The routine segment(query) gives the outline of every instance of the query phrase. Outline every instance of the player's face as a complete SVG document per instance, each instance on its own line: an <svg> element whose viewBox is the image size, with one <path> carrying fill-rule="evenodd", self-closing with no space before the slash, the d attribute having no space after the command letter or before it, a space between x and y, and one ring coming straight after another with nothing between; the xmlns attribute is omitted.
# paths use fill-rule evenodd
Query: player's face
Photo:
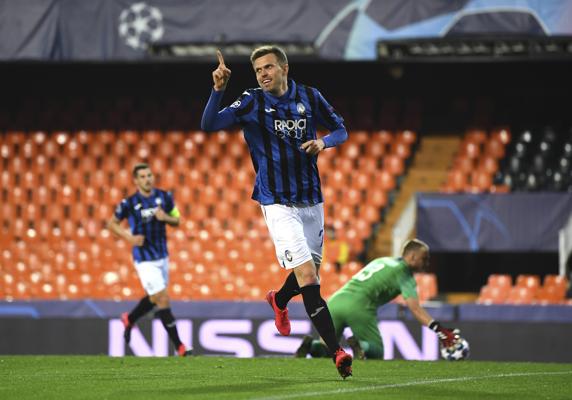
<svg viewBox="0 0 572 400"><path fill-rule="evenodd" d="M425 249L421 249L416 252L415 253L413 267L418 270L422 270L427 268L429 265L429 251Z"/></svg>
<svg viewBox="0 0 572 400"><path fill-rule="evenodd" d="M253 66L256 76L256 78L262 90L270 93L276 96L281 96L286 92L287 84L288 64L280 65L275 54L271 53L258 58L254 61Z"/></svg>
<svg viewBox="0 0 572 400"><path fill-rule="evenodd" d="M149 194L152 191L154 183L154 176L150 169L142 169L138 171L137 170L137 174L134 180L138 190L145 194Z"/></svg>

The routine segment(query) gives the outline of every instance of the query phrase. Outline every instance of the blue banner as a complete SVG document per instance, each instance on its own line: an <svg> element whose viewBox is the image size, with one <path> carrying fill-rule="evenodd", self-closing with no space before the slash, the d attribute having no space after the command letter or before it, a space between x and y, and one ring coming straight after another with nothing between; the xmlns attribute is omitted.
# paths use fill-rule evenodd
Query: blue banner
<svg viewBox="0 0 572 400"><path fill-rule="evenodd" d="M256 42L305 43L313 45L320 57L327 59L372 60L376 58L376 43L380 40L438 37L469 34L513 34L539 36L572 36L572 2L565 0L433 0L415 1L393 0L292 0L288 1L246 0L231 1L225 0L28 0L24 1L0 0L0 60L22 60L85 61L132 60L145 59L150 44L165 43L215 43Z"/></svg>
<svg viewBox="0 0 572 400"><path fill-rule="evenodd" d="M417 236L427 242L433 251L450 252L475 252L480 251L503 252L528 252L533 251L554 252L558 251L558 232L566 222L572 212L572 193L513 193L509 194L484 194L478 195L458 194L419 194L417 198Z"/></svg>

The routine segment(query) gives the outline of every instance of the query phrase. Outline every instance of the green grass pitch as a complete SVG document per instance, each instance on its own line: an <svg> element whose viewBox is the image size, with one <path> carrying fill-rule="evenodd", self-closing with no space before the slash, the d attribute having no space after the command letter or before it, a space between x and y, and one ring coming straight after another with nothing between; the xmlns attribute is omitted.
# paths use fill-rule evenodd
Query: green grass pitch
<svg viewBox="0 0 572 400"><path fill-rule="evenodd" d="M162 358L112 358L105 356L0 356L0 399L154 399L255 399L259 400L304 399L433 399L572 399L572 364L476 362L354 361L354 376L344 381L338 375L333 363L326 359L266 358L244 359L218 357Z"/></svg>

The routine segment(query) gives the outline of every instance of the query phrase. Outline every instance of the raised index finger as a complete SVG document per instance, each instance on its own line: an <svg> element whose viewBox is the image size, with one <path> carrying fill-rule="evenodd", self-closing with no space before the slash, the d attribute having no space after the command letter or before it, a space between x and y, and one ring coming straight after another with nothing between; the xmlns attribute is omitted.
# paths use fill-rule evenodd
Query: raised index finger
<svg viewBox="0 0 572 400"><path fill-rule="evenodd" d="M219 62L219 66L223 66L224 67L226 66L224 60L223 56L220 50L217 49L216 51L218 60Z"/></svg>

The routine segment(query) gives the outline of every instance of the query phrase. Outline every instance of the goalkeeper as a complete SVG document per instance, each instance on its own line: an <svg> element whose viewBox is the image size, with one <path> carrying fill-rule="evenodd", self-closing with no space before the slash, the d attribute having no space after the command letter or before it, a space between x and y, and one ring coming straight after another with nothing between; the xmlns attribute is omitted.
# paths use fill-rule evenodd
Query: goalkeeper
<svg viewBox="0 0 572 400"><path fill-rule="evenodd" d="M378 258L372 261L351 278L342 288L332 295L328 302L328 306L332 315L338 341L342 336L343 330L349 326L354 336L348 338L348 343L352 349L356 358L382 359L384 350L381 336L378 328L377 309L401 294L411 312L421 324L427 326L437 334L442 346L449 347L455 343L456 336L451 329L444 328L439 322L434 320L419 303L413 271L423 269L428 265L429 257L429 246L416 238L407 242L403 250L402 257L397 258L389 257ZM325 357L328 353L324 344L320 340L315 340L310 336L306 336L296 352L296 357L306 357L307 353L315 357Z"/></svg>

